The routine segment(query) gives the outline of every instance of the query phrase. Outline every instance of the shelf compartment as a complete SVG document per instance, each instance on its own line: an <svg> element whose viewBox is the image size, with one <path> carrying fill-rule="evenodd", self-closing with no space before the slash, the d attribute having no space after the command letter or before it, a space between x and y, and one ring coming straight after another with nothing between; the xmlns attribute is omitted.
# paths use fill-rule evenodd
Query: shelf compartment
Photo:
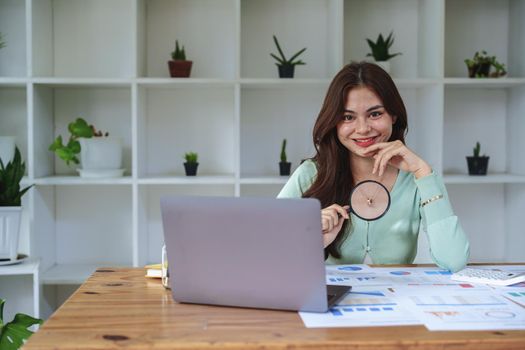
<svg viewBox="0 0 525 350"><path fill-rule="evenodd" d="M22 160L26 162L26 174L30 173L29 172L30 163L28 159L28 136L27 132L28 128L27 105L27 96L26 87L8 86L10 87L0 86L0 136L15 136L15 145L19 148L22 158Z"/></svg>
<svg viewBox="0 0 525 350"><path fill-rule="evenodd" d="M287 156L292 165L292 171L298 167L301 160L316 155L311 136L314 123L323 101L325 92L325 88L307 87L296 88L291 87L284 89L248 88L241 90L241 132L240 141L241 177L278 176L281 146L283 139L287 138Z"/></svg>
<svg viewBox="0 0 525 350"><path fill-rule="evenodd" d="M270 53L279 54L271 35L276 35L285 56L289 58L304 47L308 49L299 56L307 64L295 66L295 77L300 78L324 79L331 77L341 67L341 58L333 52L340 52L339 43L333 39L339 36L337 31L339 20L340 9L337 2L326 0L268 0L264 1L250 0L241 0L241 78L278 78L278 70Z"/></svg>
<svg viewBox="0 0 525 350"><path fill-rule="evenodd" d="M48 77L129 77L133 76L133 50L134 46L132 37L134 19L132 12L132 1L126 0L114 0L109 2L104 0L44 0L32 2L32 49L34 53L32 61L33 76Z"/></svg>
<svg viewBox="0 0 525 350"><path fill-rule="evenodd" d="M138 13L138 76L155 77L170 77L167 61L171 60L171 53L175 48L175 41L184 46L187 59L193 61L191 77L200 78L212 78L233 79L236 75L237 56L236 37L237 9L235 0L143 0L139 2Z"/></svg>
<svg viewBox="0 0 525 350"><path fill-rule="evenodd" d="M240 179L240 184L243 185L283 185L289 180L289 176L254 176L250 177L244 177Z"/></svg>
<svg viewBox="0 0 525 350"><path fill-rule="evenodd" d="M127 174L131 173L131 88L121 87L81 86L57 86L44 84L34 86L34 128L35 178L54 176L78 175L75 168L80 166L72 165L68 167L63 160L59 158L52 152L47 149L58 135L62 135L63 142L67 142L70 134L67 128L69 123L80 117L84 118L89 124L93 124L98 130L107 131L112 136L121 138L123 147L122 162Z"/></svg>
<svg viewBox="0 0 525 350"><path fill-rule="evenodd" d="M227 184L218 184L203 187L199 185L139 185L138 192L138 236L136 241L135 252L137 258L136 265L141 266L152 263L160 263L161 257L161 248L164 241L160 205L160 198L167 195L190 196L217 196L234 197L234 186Z"/></svg>
<svg viewBox="0 0 525 350"><path fill-rule="evenodd" d="M258 197L270 197L275 198L281 190L284 184L278 183L257 183L259 184L251 183L247 183L245 184L241 184L240 193L241 197L247 197L251 196Z"/></svg>
<svg viewBox="0 0 525 350"><path fill-rule="evenodd" d="M391 68L390 74L394 77L412 78L423 77L442 77L442 48L435 44L442 41L442 25L440 13L444 11L442 2L434 1L407 0L401 1L375 0L371 1L344 0L344 62L365 60L370 50L366 38L370 39L375 42L380 32L385 38L393 30L394 43L390 49L391 53L401 52L403 54L390 60Z"/></svg>
<svg viewBox="0 0 525 350"><path fill-rule="evenodd" d="M478 140L481 145L481 155L485 154L489 156L488 173L506 173L508 162L512 159L507 159L509 142L513 142L507 133L509 129L507 115L517 113L508 108L508 91L504 89L461 89L445 89L445 111L443 133L446 141L443 146L444 162L443 173L468 174L467 162L465 157L473 155L473 148ZM521 172L512 171L516 174Z"/></svg>
<svg viewBox="0 0 525 350"><path fill-rule="evenodd" d="M87 185L77 186L37 186L33 189L34 207L33 212L34 220L40 224L34 227L34 237L36 241L36 250L33 254L42 258L42 267L44 271L54 265L83 264L117 265L132 266L132 223L130 219L132 212L132 187Z"/></svg>
<svg viewBox="0 0 525 350"><path fill-rule="evenodd" d="M523 18L525 18L525 3L520 0L501 1L495 2L488 0L470 0L462 1L446 0L445 5L446 9L445 20L445 77L468 77L468 70L463 60L473 57L476 51L486 50L490 56L495 55L499 62L506 64L509 77L525 77L525 64L523 60L523 52L525 48L525 44L522 39L524 29Z"/></svg>
<svg viewBox="0 0 525 350"><path fill-rule="evenodd" d="M460 223L466 234L470 243L470 256L469 261L476 262L506 261L505 250L505 238L501 237L507 232L505 218L505 198L504 189L506 185L500 184L472 184L468 186L461 184L447 184L447 189L451 203L454 209L454 213L459 218Z"/></svg>
<svg viewBox="0 0 525 350"><path fill-rule="evenodd" d="M235 173L235 149L236 145L235 134L236 125L234 118L234 88L222 87L205 88L201 87L173 88L148 88L140 87L138 91L138 129L138 178L161 177L176 177L185 175L184 166L184 153L189 152L197 152L199 156L199 164L197 176L212 176Z"/></svg>
<svg viewBox="0 0 525 350"><path fill-rule="evenodd" d="M4 0L0 2L0 32L6 45L4 48L0 49L0 77L27 77L26 28L26 14L25 1L13 0Z"/></svg>

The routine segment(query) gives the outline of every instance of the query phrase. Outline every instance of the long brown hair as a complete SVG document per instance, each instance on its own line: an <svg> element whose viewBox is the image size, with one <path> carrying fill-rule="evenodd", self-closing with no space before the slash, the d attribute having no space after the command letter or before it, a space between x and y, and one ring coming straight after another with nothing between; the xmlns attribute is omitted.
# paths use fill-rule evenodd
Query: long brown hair
<svg viewBox="0 0 525 350"><path fill-rule="evenodd" d="M342 119L347 97L350 90L356 87L363 86L367 87L374 91L381 100L386 111L392 116L396 117L389 141L400 140L404 143L404 138L407 128L407 113L401 97L392 79L385 71L375 64L366 62L352 62L341 69L332 80L313 129L313 141L317 154L311 159L317 164L317 176L312 185L302 196L320 199L322 209L333 204L348 205L350 193L354 185L354 181L349 159L349 150L341 144L337 136L336 126ZM346 227L351 224L349 219L342 227L334 242L326 248L325 253L336 258L341 258L340 248L346 237Z"/></svg>

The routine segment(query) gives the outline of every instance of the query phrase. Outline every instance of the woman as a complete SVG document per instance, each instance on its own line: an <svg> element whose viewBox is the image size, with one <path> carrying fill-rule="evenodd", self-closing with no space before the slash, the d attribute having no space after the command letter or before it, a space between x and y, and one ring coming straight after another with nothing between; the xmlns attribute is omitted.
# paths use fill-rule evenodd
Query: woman
<svg viewBox="0 0 525 350"><path fill-rule="evenodd" d="M313 139L317 154L300 165L280 192L279 197L316 197L321 203L323 238L328 263L342 264L355 263L396 264L412 263L416 255L419 229L421 224L427 233L432 258L440 267L454 271L462 269L466 264L469 254L469 243L451 207L443 181L426 162L405 145L404 138L407 128L407 116L404 104L395 85L389 75L375 64L362 62L348 64L336 75L331 83L313 130ZM391 193L391 206L387 213L376 221L365 221L354 215L347 213L350 193L355 185L364 180L374 180L383 184Z"/></svg>

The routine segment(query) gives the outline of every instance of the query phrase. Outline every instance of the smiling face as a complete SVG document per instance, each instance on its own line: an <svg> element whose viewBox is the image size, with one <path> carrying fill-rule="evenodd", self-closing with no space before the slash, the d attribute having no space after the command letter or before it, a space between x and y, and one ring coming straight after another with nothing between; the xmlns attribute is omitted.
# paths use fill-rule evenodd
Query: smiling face
<svg viewBox="0 0 525 350"><path fill-rule="evenodd" d="M359 86L349 91L341 120L337 125L337 135L340 142L354 155L362 157L366 148L376 143L387 142L390 138L392 134L392 127L396 119L387 112L378 96L369 88L365 86Z"/></svg>

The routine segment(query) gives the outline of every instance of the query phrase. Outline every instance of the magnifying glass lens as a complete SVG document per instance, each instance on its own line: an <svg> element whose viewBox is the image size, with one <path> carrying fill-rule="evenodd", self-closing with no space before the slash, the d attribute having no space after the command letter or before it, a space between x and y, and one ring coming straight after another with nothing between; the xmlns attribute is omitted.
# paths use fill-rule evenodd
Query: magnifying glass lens
<svg viewBox="0 0 525 350"><path fill-rule="evenodd" d="M350 198L350 210L357 216L364 220L369 221L377 220L387 212L389 208L391 199L388 190L379 182L372 180L367 180L357 184L352 191Z"/></svg>

